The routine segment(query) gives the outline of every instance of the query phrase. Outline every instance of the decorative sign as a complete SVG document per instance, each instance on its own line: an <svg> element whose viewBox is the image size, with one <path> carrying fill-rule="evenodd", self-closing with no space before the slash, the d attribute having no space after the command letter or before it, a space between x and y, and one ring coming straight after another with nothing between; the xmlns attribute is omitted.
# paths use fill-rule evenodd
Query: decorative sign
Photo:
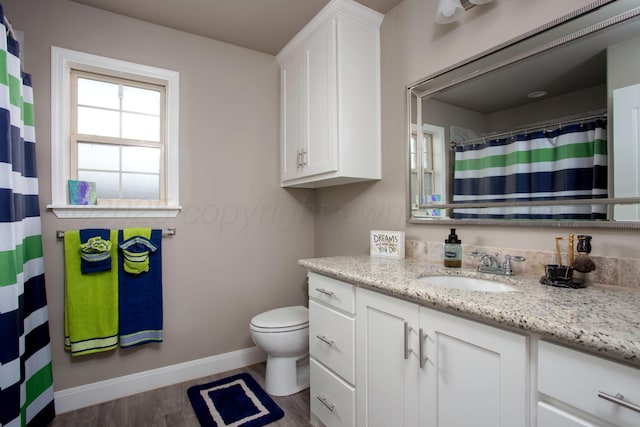
<svg viewBox="0 0 640 427"><path fill-rule="evenodd" d="M381 257L401 259L405 257L405 233L398 231L386 231L372 230L370 233L370 256L375 257Z"/></svg>

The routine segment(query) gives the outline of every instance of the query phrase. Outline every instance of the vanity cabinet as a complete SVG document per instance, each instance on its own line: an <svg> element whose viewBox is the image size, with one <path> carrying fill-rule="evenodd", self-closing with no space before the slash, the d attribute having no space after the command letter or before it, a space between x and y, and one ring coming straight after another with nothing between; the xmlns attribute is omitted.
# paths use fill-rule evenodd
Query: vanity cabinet
<svg viewBox="0 0 640 427"><path fill-rule="evenodd" d="M392 297L358 288L356 292L357 382L357 425L361 427L396 426L454 427L467 425L517 427L529 425L529 378L528 337L437 311Z"/></svg>
<svg viewBox="0 0 640 427"><path fill-rule="evenodd" d="M289 42L276 57L281 69L281 186L313 188L381 178L380 46L379 28L384 16L351 0L333 0L302 30Z"/></svg>
<svg viewBox="0 0 640 427"><path fill-rule="evenodd" d="M310 398L311 420L313 425L338 426L350 427L355 425L355 401L356 397L355 380L355 293L354 286L331 278L313 273L308 273L309 295L309 341L310 363Z"/></svg>
<svg viewBox="0 0 640 427"><path fill-rule="evenodd" d="M544 341L540 341L538 347L538 376L537 423L539 427L564 427L613 425L623 427L640 426L640 369L625 365Z"/></svg>

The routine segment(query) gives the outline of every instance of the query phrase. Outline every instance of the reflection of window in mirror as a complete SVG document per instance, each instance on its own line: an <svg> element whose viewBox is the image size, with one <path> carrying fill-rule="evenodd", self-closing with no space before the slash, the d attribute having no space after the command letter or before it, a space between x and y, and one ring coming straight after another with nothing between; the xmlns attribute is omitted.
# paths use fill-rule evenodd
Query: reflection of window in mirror
<svg viewBox="0 0 640 427"><path fill-rule="evenodd" d="M424 204L446 203L446 176L444 172L444 153L445 139L444 128L428 124L423 124L420 138L417 125L411 125L410 149L411 175L411 203L413 216L428 217L440 217L444 215L444 211L437 209L423 209Z"/></svg>

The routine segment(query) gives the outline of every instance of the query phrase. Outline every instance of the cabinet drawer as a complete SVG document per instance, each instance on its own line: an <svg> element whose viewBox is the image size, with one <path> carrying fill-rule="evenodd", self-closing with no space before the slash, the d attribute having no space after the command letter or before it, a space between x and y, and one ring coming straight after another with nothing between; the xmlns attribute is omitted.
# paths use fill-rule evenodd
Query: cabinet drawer
<svg viewBox="0 0 640 427"><path fill-rule="evenodd" d="M596 427L598 426L582 419L544 402L538 402L537 407L537 425L540 427Z"/></svg>
<svg viewBox="0 0 640 427"><path fill-rule="evenodd" d="M640 426L640 413L616 403L611 402L598 396L599 391L614 396L619 393L623 396L625 401L640 406L640 369L634 368L575 350L565 348L558 345L540 341L539 346L538 365L538 388L540 392L552 397L594 416L622 427L635 427Z"/></svg>
<svg viewBox="0 0 640 427"><path fill-rule="evenodd" d="M328 427L340 426L351 427L355 425L355 388L342 380L333 373L313 359L310 359L310 376L311 380L310 391L310 411Z"/></svg>
<svg viewBox="0 0 640 427"><path fill-rule="evenodd" d="M355 322L353 318L311 300L309 300L309 351L311 355L349 382L354 384L355 380Z"/></svg>
<svg viewBox="0 0 640 427"><path fill-rule="evenodd" d="M308 272L309 293L309 297L351 314L355 314L355 295L354 286L338 280L314 273Z"/></svg>

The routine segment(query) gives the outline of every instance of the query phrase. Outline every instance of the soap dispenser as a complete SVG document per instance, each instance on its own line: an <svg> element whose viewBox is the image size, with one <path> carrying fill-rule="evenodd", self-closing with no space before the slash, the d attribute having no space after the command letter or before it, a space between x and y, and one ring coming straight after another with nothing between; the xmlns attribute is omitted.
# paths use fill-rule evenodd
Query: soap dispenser
<svg viewBox="0 0 640 427"><path fill-rule="evenodd" d="M452 228L448 237L445 241L444 254L444 266L451 268L460 268L462 264L462 254L461 241L458 237L456 233L456 229Z"/></svg>

